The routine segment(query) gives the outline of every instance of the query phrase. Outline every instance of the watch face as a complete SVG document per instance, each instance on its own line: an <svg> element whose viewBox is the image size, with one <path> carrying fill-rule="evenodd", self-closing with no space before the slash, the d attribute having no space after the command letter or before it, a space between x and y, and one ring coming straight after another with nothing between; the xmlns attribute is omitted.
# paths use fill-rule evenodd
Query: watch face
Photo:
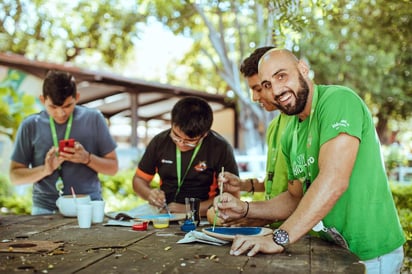
<svg viewBox="0 0 412 274"><path fill-rule="evenodd" d="M283 246L288 244L289 242L289 236L287 232L287 231L280 229L276 229L273 234L273 238L276 244L281 245Z"/></svg>

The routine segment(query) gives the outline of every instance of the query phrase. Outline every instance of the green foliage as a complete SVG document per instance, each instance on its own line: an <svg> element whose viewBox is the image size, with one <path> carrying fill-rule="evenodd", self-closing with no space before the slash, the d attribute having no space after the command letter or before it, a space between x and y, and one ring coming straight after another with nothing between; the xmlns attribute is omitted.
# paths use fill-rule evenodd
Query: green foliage
<svg viewBox="0 0 412 274"><path fill-rule="evenodd" d="M90 1L86 0L72 1L68 0L60 1L50 1L40 0L34 1L26 0L16 1L11 0L0 2L0 23L1 42L0 51L10 51L37 59L58 62L74 61L90 68L93 59L103 60L107 64L111 65L116 62L126 59L137 37L137 23L143 20L137 11L137 5L132 1L112 0Z"/></svg>
<svg viewBox="0 0 412 274"><path fill-rule="evenodd" d="M381 147L383 148L383 150L384 156L386 169L388 173L391 173L396 168L400 166L406 166L408 165L408 161L405 148L400 145L401 144L394 143L390 145Z"/></svg>
<svg viewBox="0 0 412 274"><path fill-rule="evenodd" d="M373 114L377 119L377 130L381 140L385 142L388 128L392 121L400 121L409 118L412 105L412 87L410 66L412 58L411 29L411 8L410 1L401 0L377 1L362 0L358 1L342 1L338 0L322 1L307 0L303 1L206 1L182 3L182 1L148 0L144 1L148 15L154 16L176 34L188 36L194 40L193 47L182 60L180 65L186 65L188 69L187 78L174 76L175 68L170 73L170 80L191 84L191 86L224 94L228 91L233 91L240 99L248 97L248 89L244 86L238 71L241 60L257 47L270 44L291 49L299 56L308 60L315 74L316 82L324 84L339 84L348 86L356 90L367 103ZM240 111L240 115L244 115L244 111Z"/></svg>
<svg viewBox="0 0 412 274"><path fill-rule="evenodd" d="M8 136L13 140L17 130L19 125L26 116L35 112L35 98L31 95L26 94L18 91L19 86L25 77L25 75L15 70L9 70L7 76L0 83L0 96L2 99L0 102L0 134L4 134Z"/></svg>
<svg viewBox="0 0 412 274"><path fill-rule="evenodd" d="M132 181L135 170L134 168L132 169L123 170L112 176L98 174L102 184L102 194L103 198L106 202L106 212L114 211L129 210L146 202L137 196L134 192L132 185ZM26 192L22 195L18 195L13 191L13 187L10 183L8 177L0 174L0 208L3 213L14 214L30 214L32 203L32 191L30 187L28 187ZM156 188L159 186L159 179L157 175L151 183L151 187Z"/></svg>
<svg viewBox="0 0 412 274"><path fill-rule="evenodd" d="M2 197L9 196L11 194L11 190L10 183L8 179L9 178L4 175L0 174L0 198Z"/></svg>
<svg viewBox="0 0 412 274"><path fill-rule="evenodd" d="M386 143L390 121L398 121L405 120L410 117L412 105L412 84L410 66L412 58L411 29L411 6L409 1L401 1L395 0L385 1L381 0L375 1L362 0L358 1L345 1L333 0L324 3L320 6L305 7L302 11L301 17L310 18L299 42L297 49L309 62L315 73L315 79L318 83L346 85L354 89L367 103L372 113L377 119L377 130L382 142ZM312 1L304 1L308 4Z"/></svg>
<svg viewBox="0 0 412 274"><path fill-rule="evenodd" d="M14 192L9 180L5 175L0 175L0 212L10 214L29 214L31 211L32 200L31 197L31 189L22 195L18 195Z"/></svg>
<svg viewBox="0 0 412 274"><path fill-rule="evenodd" d="M239 71L239 67L243 59L247 56L257 47L268 45L286 46L288 38L284 35L276 35L280 29L288 31L298 25L303 27L302 22L295 15L297 7L293 0L269 1L234 1L230 0L216 1L190 1L142 0L149 22L155 18L170 29L174 34L186 36L193 40L193 45L180 62L179 67L185 67L187 73L176 76L176 68L172 69L168 76L173 84L179 85L183 84L212 93L227 94L229 99L236 100L239 111L239 121L250 121L239 125L240 134L246 136L238 146L240 150L259 145L264 142L263 133L261 129L265 128L273 117L268 117L261 108L251 102L249 94L249 89Z"/></svg>
<svg viewBox="0 0 412 274"><path fill-rule="evenodd" d="M131 1L117 0L85 1L6 0L0 3L0 50L23 54L31 58L61 63L69 61L81 67L112 70L125 64L138 40L138 27L145 22L149 24L157 19L174 33L193 39L193 48L180 60L179 71L183 66L186 73L178 74L175 66L170 67L169 84L188 85L193 88L221 94L234 94L239 101L240 121L254 120L254 128L259 128L259 123L268 123L270 119L265 119L261 109L251 104L246 86L239 72L240 62L257 47L270 44L291 49L300 56L308 60L315 73L316 82L328 84L342 84L354 88L367 103L377 121L377 129L381 140L385 143L385 134L390 126L409 117L412 106L412 87L410 66L412 59L410 1L402 0L317 1L311 0L298 1L288 0L266 1L228 0L212 1L147 0ZM255 133L250 129L241 127L250 123L244 123L239 127L245 135Z"/></svg>
<svg viewBox="0 0 412 274"><path fill-rule="evenodd" d="M120 211L129 210L141 204L145 203L145 201L137 196L133 190L132 181L135 172L135 168L131 168L119 172L113 176L103 175L99 175L99 179L101 180L103 193L102 194L103 198L106 202L106 211ZM156 188L159 186L159 179L156 175L151 183L151 187Z"/></svg>
<svg viewBox="0 0 412 274"><path fill-rule="evenodd" d="M391 188L393 196L398 212L403 230L405 232L406 242L404 245L405 258L404 265L404 271L412 271L412 184L405 185L397 183L391 183Z"/></svg>
<svg viewBox="0 0 412 274"><path fill-rule="evenodd" d="M134 174L134 170L130 169L119 172L113 176L103 175L99 174L99 178L102 183L102 194L103 198L106 202L106 211L110 211L129 210L144 202L137 197L133 190L132 185L132 179Z"/></svg>
<svg viewBox="0 0 412 274"><path fill-rule="evenodd" d="M193 40L193 47L182 59L179 66L186 66L188 73L178 77L174 75L175 69L171 70L168 76L176 85L189 83L192 87L210 92L224 94L231 89L237 97L249 99L249 92L239 72L239 66L241 62L254 48L259 46L275 44L284 46L285 39L272 36L272 27L284 27L285 17L289 18L289 26L300 24L292 12L286 13L289 9L290 0L272 2L266 1L201 1L197 2L189 1L143 0L149 23L154 17L166 26L176 35L182 35Z"/></svg>

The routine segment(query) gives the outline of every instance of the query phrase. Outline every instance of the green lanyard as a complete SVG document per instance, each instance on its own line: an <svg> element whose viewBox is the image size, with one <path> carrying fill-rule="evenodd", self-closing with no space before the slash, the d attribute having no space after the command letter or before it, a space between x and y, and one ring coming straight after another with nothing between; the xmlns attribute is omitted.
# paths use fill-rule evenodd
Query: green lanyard
<svg viewBox="0 0 412 274"><path fill-rule="evenodd" d="M278 147L277 144L279 127L281 122L282 115L280 113L279 119L271 139L272 139L273 142L271 150L269 154L268 164L267 179L265 189L265 199L268 200L271 198L271 194L273 182L275 166L276 164Z"/></svg>
<svg viewBox="0 0 412 274"><path fill-rule="evenodd" d="M311 146L312 138L311 125L318 99L318 95L317 86L315 86L312 99L311 111L310 112L308 128L307 142L307 146L305 152L305 161L303 164L306 170L305 175L303 188L304 192L305 192L310 185L311 181L311 177L310 170L308 167L307 158L307 152L310 146ZM298 119L295 119L295 123L292 142L291 155L292 162L293 162L297 163L297 159L298 139L298 127L299 123Z"/></svg>
<svg viewBox="0 0 412 274"><path fill-rule="evenodd" d="M49 115L49 122L51 130L53 142L54 146L58 149L59 147L58 138L55 125L53 118ZM56 188L56 189L59 193L59 195L62 195L64 186L62 178L61 166L59 166L58 173L59 171L59 176L55 184ZM69 117L66 129L64 138L65 140L69 138L72 125L73 116L73 112ZM59 152L55 153L58 154L58 153Z"/></svg>
<svg viewBox="0 0 412 274"><path fill-rule="evenodd" d="M181 152L176 145L176 169L178 182L178 188L175 195L175 200L180 191L180 189L187 174L201 146L203 141L203 138L197 145L195 148L187 168L182 179L181 174Z"/></svg>

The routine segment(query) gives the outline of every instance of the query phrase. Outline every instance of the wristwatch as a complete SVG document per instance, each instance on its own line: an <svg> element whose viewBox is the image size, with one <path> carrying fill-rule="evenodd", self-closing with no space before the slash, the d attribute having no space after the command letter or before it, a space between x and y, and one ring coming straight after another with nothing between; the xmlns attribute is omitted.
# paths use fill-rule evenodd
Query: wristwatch
<svg viewBox="0 0 412 274"><path fill-rule="evenodd" d="M281 246L286 249L286 248L289 244L289 236L288 232L282 229L275 229L273 233L273 240L276 244Z"/></svg>

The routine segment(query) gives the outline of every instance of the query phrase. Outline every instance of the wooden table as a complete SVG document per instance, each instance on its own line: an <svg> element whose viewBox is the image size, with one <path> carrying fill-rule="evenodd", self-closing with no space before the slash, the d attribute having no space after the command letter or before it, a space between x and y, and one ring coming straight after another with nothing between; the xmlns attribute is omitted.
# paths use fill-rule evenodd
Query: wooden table
<svg viewBox="0 0 412 274"><path fill-rule="evenodd" d="M150 224L147 231L133 231L130 227L104 226L100 224L95 224L89 229L78 229L76 218L65 218L59 215L36 216L20 215L0 216L0 242L2 249L0 253L0 273L22 272L29 273L183 273L324 273L336 272L345 273L364 273L364 266L358 262L357 257L346 250L313 237L307 236L291 246L286 253L272 255L260 254L253 257L229 255L230 245L218 246L200 243L179 244L176 242L185 236L177 223L172 223L168 229L154 229Z"/></svg>

